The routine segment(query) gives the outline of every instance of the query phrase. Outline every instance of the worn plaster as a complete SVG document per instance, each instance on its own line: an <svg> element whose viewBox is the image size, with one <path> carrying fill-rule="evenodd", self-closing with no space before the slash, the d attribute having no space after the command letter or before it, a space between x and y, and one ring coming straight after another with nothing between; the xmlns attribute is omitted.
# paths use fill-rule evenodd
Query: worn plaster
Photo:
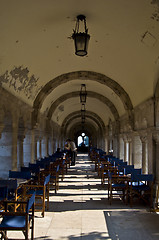
<svg viewBox="0 0 159 240"><path fill-rule="evenodd" d="M38 83L39 78L35 77L35 75L30 75L27 67L20 66L16 66L10 71L7 70L4 74L3 73L0 77L0 81L3 87L8 86L12 89L17 93L23 92L28 99L34 100L37 94L41 89L43 87L38 87L37 81Z"/></svg>

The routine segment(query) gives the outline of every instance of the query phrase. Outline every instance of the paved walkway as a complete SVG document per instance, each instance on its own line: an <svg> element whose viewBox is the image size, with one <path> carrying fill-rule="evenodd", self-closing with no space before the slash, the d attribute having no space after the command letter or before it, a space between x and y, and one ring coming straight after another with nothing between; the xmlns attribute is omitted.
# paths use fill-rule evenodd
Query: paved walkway
<svg viewBox="0 0 159 240"><path fill-rule="evenodd" d="M135 206L135 208L131 208L119 200L113 200L112 205L110 206L107 199L107 190L101 187L100 180L94 170L94 165L89 159L87 154L78 154L76 166L71 166L63 182L60 182L60 188L56 196L53 191L50 194L50 207L49 211L45 213L45 217L43 219L39 213L35 213L36 217L35 222L35 239L39 240L42 239L51 240L96 240L100 239L111 240L159 240L159 215L148 212L146 208L141 206Z"/></svg>

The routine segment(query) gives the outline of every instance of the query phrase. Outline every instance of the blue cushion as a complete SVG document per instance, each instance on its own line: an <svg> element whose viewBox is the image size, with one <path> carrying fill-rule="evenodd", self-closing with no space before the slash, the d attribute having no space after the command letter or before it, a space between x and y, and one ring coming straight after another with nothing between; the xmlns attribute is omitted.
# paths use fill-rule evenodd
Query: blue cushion
<svg viewBox="0 0 159 240"><path fill-rule="evenodd" d="M146 185L142 184L144 185L132 186L132 188L133 190L144 191L150 190L150 187Z"/></svg>
<svg viewBox="0 0 159 240"><path fill-rule="evenodd" d="M119 183L115 184L112 184L113 189L115 187L122 188L126 187L126 185L122 183L120 184L121 183L117 184Z"/></svg>
<svg viewBox="0 0 159 240"><path fill-rule="evenodd" d="M25 227L26 220L25 216L4 216L4 217L0 225L0 229L4 227L9 227L20 228Z"/></svg>
<svg viewBox="0 0 159 240"><path fill-rule="evenodd" d="M37 191L36 189L36 195L43 195L43 190L38 189Z"/></svg>

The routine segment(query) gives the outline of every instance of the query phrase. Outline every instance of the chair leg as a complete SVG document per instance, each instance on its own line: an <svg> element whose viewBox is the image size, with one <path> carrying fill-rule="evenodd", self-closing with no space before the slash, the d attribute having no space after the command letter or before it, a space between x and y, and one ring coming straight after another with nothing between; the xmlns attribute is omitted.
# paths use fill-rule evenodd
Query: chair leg
<svg viewBox="0 0 159 240"><path fill-rule="evenodd" d="M42 201L42 217L44 217L45 207L45 196L43 196Z"/></svg>
<svg viewBox="0 0 159 240"><path fill-rule="evenodd" d="M49 210L49 188L47 191L47 210Z"/></svg>
<svg viewBox="0 0 159 240"><path fill-rule="evenodd" d="M1 234L1 240L4 239L4 240L8 240L7 233L6 231L2 231Z"/></svg>
<svg viewBox="0 0 159 240"><path fill-rule="evenodd" d="M32 220L31 233L31 240L35 239L34 238L34 217Z"/></svg>

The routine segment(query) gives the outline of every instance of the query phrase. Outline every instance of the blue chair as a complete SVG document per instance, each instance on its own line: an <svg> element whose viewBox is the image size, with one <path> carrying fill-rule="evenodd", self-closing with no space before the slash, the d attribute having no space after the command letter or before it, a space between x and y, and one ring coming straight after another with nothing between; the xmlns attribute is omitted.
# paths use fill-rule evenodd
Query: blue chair
<svg viewBox="0 0 159 240"><path fill-rule="evenodd" d="M23 186L22 182L17 179L1 179L0 182L0 187L7 187L8 189L8 195L7 199L10 200L15 200L13 201L21 200L23 197L23 190L22 186ZM15 212L18 207L18 205L14 205L13 208L14 206L14 210Z"/></svg>
<svg viewBox="0 0 159 240"><path fill-rule="evenodd" d="M45 207L45 201L47 198L47 211L49 208L49 190L50 174L46 176L45 176L44 180L38 181L32 180L28 183L23 185L23 195L24 199L26 199L32 195L34 191L36 192L35 199L35 211L41 212L42 216L43 217L44 217Z"/></svg>
<svg viewBox="0 0 159 240"><path fill-rule="evenodd" d="M22 171L24 172L20 171L11 171L10 169L9 174L9 178L22 179L27 179L27 180L31 179L31 172L29 171Z"/></svg>
<svg viewBox="0 0 159 240"><path fill-rule="evenodd" d="M153 199L153 182L154 178L152 174L131 174L131 179L129 187L130 205L132 207L134 197L135 198L139 199L137 200L142 200L143 202L147 204L151 207L152 207Z"/></svg>
<svg viewBox="0 0 159 240"><path fill-rule="evenodd" d="M10 203L15 204L17 204L17 201L4 201L5 211L3 212L1 212L2 220L0 224L0 231L2 236L1 239L8 239L7 236L7 232L10 231L22 231L24 235L26 240L30 239L29 238L29 227L31 230L31 240L35 239L34 238L34 209L35 195L35 191L33 194L27 202L21 201L20 203L18 200L18 204L22 204L22 206L26 205L26 207L25 211L11 212L10 212L8 207ZM30 213L30 209L32 210Z"/></svg>
<svg viewBox="0 0 159 240"><path fill-rule="evenodd" d="M58 164L55 163L57 162L53 162L50 164L50 168L42 171L40 174L40 178L49 174L50 174L50 184L49 182L50 189L54 189L56 194L57 192L57 191L59 188L59 179L60 169L60 165Z"/></svg>
<svg viewBox="0 0 159 240"><path fill-rule="evenodd" d="M8 196L8 187L6 186L2 187L0 187L0 212L3 211L3 201L6 200L7 200Z"/></svg>
<svg viewBox="0 0 159 240"><path fill-rule="evenodd" d="M118 168L119 174L123 175L122 174L124 175L131 174L134 168L134 165L122 165L118 166Z"/></svg>
<svg viewBox="0 0 159 240"><path fill-rule="evenodd" d="M2 186L4 187L0 187L0 201L2 201L8 198L8 187L6 186Z"/></svg>
<svg viewBox="0 0 159 240"><path fill-rule="evenodd" d="M111 206L112 200L112 199L117 197L121 199L121 197L124 202L126 197L126 202L127 200L127 192L128 186L126 178L123 176L113 174L110 172L108 172L108 199L110 203Z"/></svg>

